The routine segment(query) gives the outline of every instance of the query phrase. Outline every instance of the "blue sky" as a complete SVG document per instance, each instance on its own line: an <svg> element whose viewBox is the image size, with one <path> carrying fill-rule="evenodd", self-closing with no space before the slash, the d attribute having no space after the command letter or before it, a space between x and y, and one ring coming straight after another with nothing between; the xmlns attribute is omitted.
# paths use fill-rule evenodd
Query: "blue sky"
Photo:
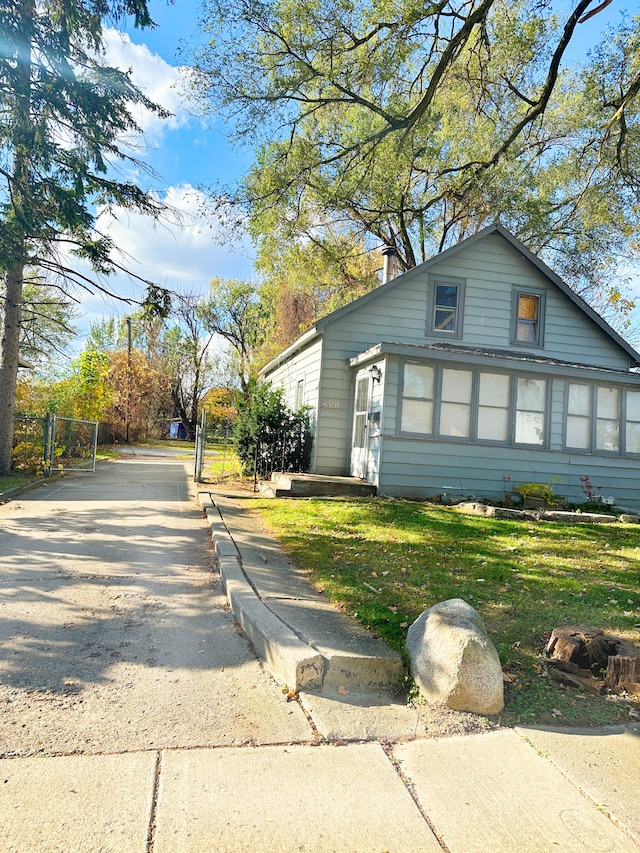
<svg viewBox="0 0 640 853"><path fill-rule="evenodd" d="M251 245L240 237L230 245L213 212L202 210L207 200L201 188L221 182L228 183L238 179L251 162L251 152L233 149L227 140L225 124L205 125L190 113L180 92L179 45L199 41L198 24L199 0L177 0L173 5L161 0L150 0L151 15L159 26L152 30L136 30L132 27L124 34L107 31L107 59L112 64L131 69L134 81L153 99L174 113L171 119L163 122L148 114L139 114L140 123L144 129L144 146L136 154L159 174L153 178L138 170L129 171L129 176L155 192L173 208L182 211L182 226L170 221L156 223L139 216L122 215L115 221L100 221L123 251L123 263L145 278L151 279L168 288L203 293L207 291L209 281L216 276L250 279L253 274ZM617 20L624 9L638 13L638 0L626 6L615 0L608 8L580 27L579 34L571 50L570 60L581 60L597 40L606 24ZM77 323L83 338L90 323L112 314L126 315L133 309L125 304L97 296L83 300L82 316ZM145 289L120 276L111 281L112 288L122 294L142 298Z"/></svg>
<svg viewBox="0 0 640 853"><path fill-rule="evenodd" d="M220 182L230 183L239 178L250 162L250 152L234 150L228 142L224 125L207 124L190 114L180 91L180 69L177 54L181 40L191 41L196 33L199 2L180 0L171 6L163 0L151 0L150 9L158 25L154 30L137 30L132 27L122 34L110 29L106 34L107 61L124 69L131 69L134 82L155 101L168 109L174 116L163 121L148 113L136 114L144 133L143 140L135 142L134 155L158 173L155 177L130 166L119 167L121 174L154 191L182 217L179 226L172 215L157 223L141 216L119 213L117 220L102 216L98 224L109 233L122 251L121 261L136 274L174 290L205 293L211 279L216 276L251 279L253 275L252 248L248 241L237 235L232 240L211 210L206 210L206 196L201 188ZM82 299L81 316L76 322L82 346L91 323L112 315L126 316L133 309L130 305L98 294ZM116 275L102 282L119 295L142 299L145 288L123 275Z"/></svg>

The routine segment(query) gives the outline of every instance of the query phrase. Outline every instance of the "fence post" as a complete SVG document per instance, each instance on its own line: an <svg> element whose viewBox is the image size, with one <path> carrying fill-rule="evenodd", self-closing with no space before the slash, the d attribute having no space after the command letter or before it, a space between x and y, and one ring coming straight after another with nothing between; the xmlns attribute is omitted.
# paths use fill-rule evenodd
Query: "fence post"
<svg viewBox="0 0 640 853"><path fill-rule="evenodd" d="M45 417L44 430L44 473L48 476L52 474L53 456L53 451L55 439L55 415L49 412Z"/></svg>

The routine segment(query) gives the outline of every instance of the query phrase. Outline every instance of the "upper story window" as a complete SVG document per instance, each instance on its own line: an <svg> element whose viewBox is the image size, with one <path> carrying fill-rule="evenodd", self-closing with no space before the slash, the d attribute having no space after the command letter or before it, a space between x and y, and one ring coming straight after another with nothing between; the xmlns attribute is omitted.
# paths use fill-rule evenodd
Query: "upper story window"
<svg viewBox="0 0 640 853"><path fill-rule="evenodd" d="M430 304L429 313L430 319L428 333L445 337L462 338L462 318L464 302L464 282L460 280L433 280L430 289Z"/></svg>
<svg viewBox="0 0 640 853"><path fill-rule="evenodd" d="M533 291L516 289L514 293L513 302L512 343L537 347L542 347L544 342L544 315L545 295L543 291Z"/></svg>

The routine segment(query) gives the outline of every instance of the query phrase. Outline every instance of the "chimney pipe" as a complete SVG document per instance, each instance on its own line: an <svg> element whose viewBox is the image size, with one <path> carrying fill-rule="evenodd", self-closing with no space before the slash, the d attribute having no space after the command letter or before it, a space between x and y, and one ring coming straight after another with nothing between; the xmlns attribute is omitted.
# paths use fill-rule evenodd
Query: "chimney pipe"
<svg viewBox="0 0 640 853"><path fill-rule="evenodd" d="M383 261L382 280L382 284L385 284L395 277L395 267L396 251L395 247L387 244L382 249Z"/></svg>

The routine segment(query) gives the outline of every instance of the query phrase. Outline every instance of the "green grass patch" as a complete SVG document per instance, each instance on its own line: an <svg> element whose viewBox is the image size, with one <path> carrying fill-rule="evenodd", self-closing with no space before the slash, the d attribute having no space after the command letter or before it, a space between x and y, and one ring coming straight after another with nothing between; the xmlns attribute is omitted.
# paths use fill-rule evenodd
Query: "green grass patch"
<svg viewBox="0 0 640 853"><path fill-rule="evenodd" d="M463 514L451 509L413 502L376 499L340 500L280 500L258 500L254 503L270 529L317 588L397 650L403 651L408 626L427 608L443 600L462 597L480 612L513 683L505 685L506 710L500 718L504 724L602 725L631 720L640 708L640 703L594 695L553 681L546 673L544 650L549 633L559 625L577 625L621 632L630 639L640 641L640 528L627 525L574 525L496 520Z"/></svg>
<svg viewBox="0 0 640 853"><path fill-rule="evenodd" d="M32 475L20 472L15 472L8 476L0 477L0 494L11 489L25 486L40 479L37 475Z"/></svg>

